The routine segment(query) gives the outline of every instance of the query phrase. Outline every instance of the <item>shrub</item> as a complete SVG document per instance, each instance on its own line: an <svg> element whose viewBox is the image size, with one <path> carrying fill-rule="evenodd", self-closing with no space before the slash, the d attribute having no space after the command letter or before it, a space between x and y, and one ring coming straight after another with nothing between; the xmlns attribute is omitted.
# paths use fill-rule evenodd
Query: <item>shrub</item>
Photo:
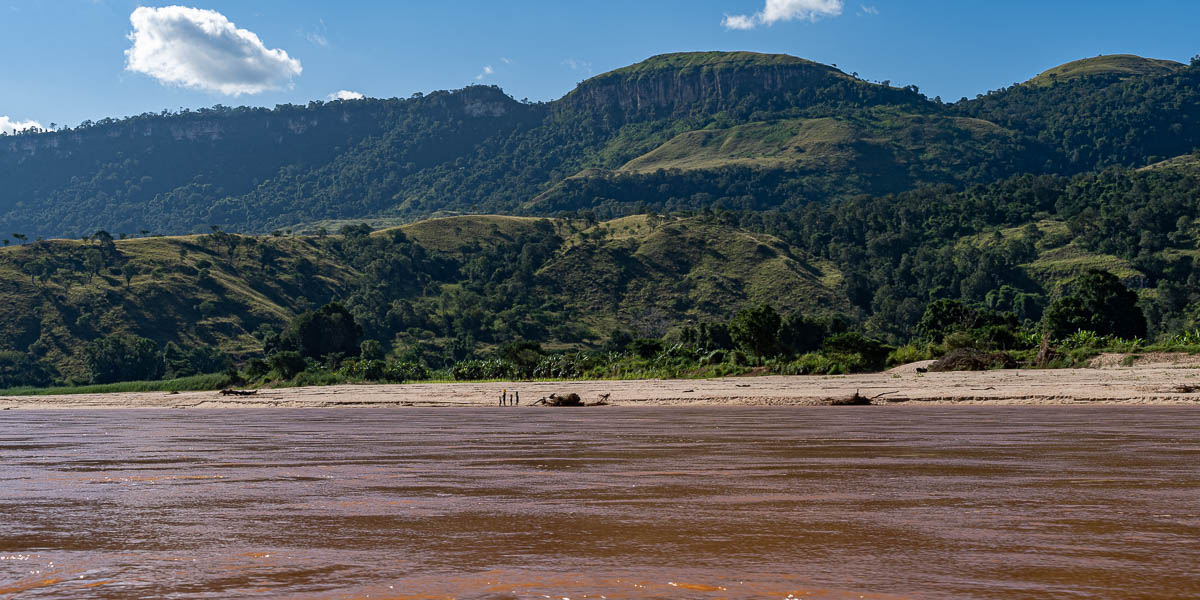
<svg viewBox="0 0 1200 600"><path fill-rule="evenodd" d="M533 369L533 376L537 378L550 379L570 379L582 377L583 366L577 355L544 356Z"/></svg>
<svg viewBox="0 0 1200 600"><path fill-rule="evenodd" d="M279 351L268 356L267 362L271 369L282 379L292 379L307 368L307 363L304 358L298 351Z"/></svg>
<svg viewBox="0 0 1200 600"><path fill-rule="evenodd" d="M384 366L383 375L386 380L394 382L415 381L426 380L430 378L430 373L429 369L422 365L414 362L401 361L389 362Z"/></svg>
<svg viewBox="0 0 1200 600"><path fill-rule="evenodd" d="M909 344L900 347L890 353L886 361L889 366L901 365L920 361L929 360L933 358L930 345L920 346Z"/></svg>
<svg viewBox="0 0 1200 600"><path fill-rule="evenodd" d="M500 379L508 379L514 377L516 370L514 365L509 361L498 359L489 359L487 360L473 360L463 361L455 364L452 370L453 378L460 381L465 380Z"/></svg>
<svg viewBox="0 0 1200 600"><path fill-rule="evenodd" d="M858 361L852 361L847 365L854 373L863 370L881 371L886 364L886 360L892 349L881 342L853 332L836 334L826 340L824 346L824 354L829 355L843 355L847 357L858 354ZM860 360L862 364L857 364Z"/></svg>
<svg viewBox="0 0 1200 600"><path fill-rule="evenodd" d="M629 350L639 357L644 359L648 359L652 358L664 350L662 340L641 338L632 341L628 345Z"/></svg>
<svg viewBox="0 0 1200 600"><path fill-rule="evenodd" d="M718 349L708 353L700 360L701 364L708 365L718 365L724 363L726 359L727 353L725 350L720 350Z"/></svg>
<svg viewBox="0 0 1200 600"><path fill-rule="evenodd" d="M348 360L343 362L338 370L339 375L347 377L372 381L377 381L383 379L386 365L383 360Z"/></svg>

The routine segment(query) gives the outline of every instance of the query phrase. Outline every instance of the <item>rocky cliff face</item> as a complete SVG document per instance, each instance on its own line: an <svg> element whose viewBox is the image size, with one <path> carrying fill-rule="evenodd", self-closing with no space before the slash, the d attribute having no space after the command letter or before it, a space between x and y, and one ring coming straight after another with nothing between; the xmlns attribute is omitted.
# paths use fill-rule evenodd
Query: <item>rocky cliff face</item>
<svg viewBox="0 0 1200 600"><path fill-rule="evenodd" d="M772 55L756 55L748 53L695 53L662 56L587 80L560 101L563 106L574 108L609 109L615 108L625 112L674 111L710 101L735 101L747 95L781 93L806 89L824 88L841 83L848 84L862 83L832 67L792 57L782 60Z"/></svg>

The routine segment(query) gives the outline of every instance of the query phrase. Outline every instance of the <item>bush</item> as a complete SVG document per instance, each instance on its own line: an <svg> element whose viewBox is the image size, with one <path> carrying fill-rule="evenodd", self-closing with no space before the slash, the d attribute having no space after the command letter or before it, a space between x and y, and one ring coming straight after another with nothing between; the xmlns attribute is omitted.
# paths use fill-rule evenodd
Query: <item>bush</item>
<svg viewBox="0 0 1200 600"><path fill-rule="evenodd" d="M928 360L933 358L932 350L934 347L930 345L924 345L920 346L911 344L900 347L890 353L886 361L888 366L894 366Z"/></svg>
<svg viewBox="0 0 1200 600"><path fill-rule="evenodd" d="M348 360L343 362L338 370L339 374L346 377L371 381L378 381L383 379L385 370L386 363L381 360L364 360Z"/></svg>
<svg viewBox="0 0 1200 600"><path fill-rule="evenodd" d="M634 340L628 344L628 349L640 358L647 359L651 359L659 353L663 351L664 346L661 340L641 338Z"/></svg>
<svg viewBox="0 0 1200 600"><path fill-rule="evenodd" d="M823 350L826 355L842 355L848 358L852 355L858 355L858 359L847 364L851 372L872 371L880 371L885 367L888 356L893 349L879 341L869 338L857 333L850 332L834 335L825 341Z"/></svg>
<svg viewBox="0 0 1200 600"><path fill-rule="evenodd" d="M820 352L822 353L807 353L781 368L782 374L797 375L839 375L867 371L868 365L861 355L855 353L843 354Z"/></svg>
<svg viewBox="0 0 1200 600"><path fill-rule="evenodd" d="M582 376L584 366L577 355L544 356L533 369L533 377L543 379L574 379Z"/></svg>
<svg viewBox="0 0 1200 600"><path fill-rule="evenodd" d="M460 381L467 380L506 379L514 378L516 371L515 365L508 361L499 359L461 361L453 366L452 372L453 378Z"/></svg>
<svg viewBox="0 0 1200 600"><path fill-rule="evenodd" d="M1011 356L1002 352L986 352L969 348L959 348L952 351L931 365L928 369L933 372L964 371L979 371L1003 368L1016 368L1016 362Z"/></svg>
<svg viewBox="0 0 1200 600"><path fill-rule="evenodd" d="M270 369L270 367L264 359L254 358L248 361L246 368L246 373L249 378L254 379L259 379L266 376Z"/></svg>
<svg viewBox="0 0 1200 600"><path fill-rule="evenodd" d="M400 361L393 362L389 361L384 367L383 375L386 380L398 383L406 381L415 381L426 380L430 378L430 373L429 369L419 363Z"/></svg>
<svg viewBox="0 0 1200 600"><path fill-rule="evenodd" d="M724 363L726 359L727 353L725 350L718 350L720 349L710 352L700 359L700 363L706 365L718 365Z"/></svg>
<svg viewBox="0 0 1200 600"><path fill-rule="evenodd" d="M282 379L293 379L307 368L307 363L302 355L297 351L280 351L269 355L267 361L272 371L276 373Z"/></svg>

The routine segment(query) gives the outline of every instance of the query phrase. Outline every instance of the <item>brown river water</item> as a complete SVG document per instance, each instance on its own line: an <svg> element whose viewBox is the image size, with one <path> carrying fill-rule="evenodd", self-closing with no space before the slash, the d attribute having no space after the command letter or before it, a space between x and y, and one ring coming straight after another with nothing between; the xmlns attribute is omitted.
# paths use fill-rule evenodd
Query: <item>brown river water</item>
<svg viewBox="0 0 1200 600"><path fill-rule="evenodd" d="M1200 410L1188 407L612 407L581 409L471 408L440 409L0 411L0 598L572 598L872 598L1200 598Z"/></svg>

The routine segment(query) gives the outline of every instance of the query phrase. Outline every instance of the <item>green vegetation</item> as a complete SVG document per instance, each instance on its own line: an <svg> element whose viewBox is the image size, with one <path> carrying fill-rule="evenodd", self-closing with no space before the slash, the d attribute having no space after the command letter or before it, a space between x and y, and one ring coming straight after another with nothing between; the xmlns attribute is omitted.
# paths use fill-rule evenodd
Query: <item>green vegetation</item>
<svg viewBox="0 0 1200 600"><path fill-rule="evenodd" d="M177 392L215 390L228 386L231 382L226 374L208 374L168 380L144 381L131 381L105 384L47 387L20 387L0 388L0 396L23 396L115 393L150 392Z"/></svg>
<svg viewBox="0 0 1200 600"><path fill-rule="evenodd" d="M1033 85L1048 86L1078 78L1093 76L1114 76L1125 78L1136 76L1168 74L1186 66L1175 61L1151 59L1125 54L1117 54L1077 60L1045 71L1028 82Z"/></svg>
<svg viewBox="0 0 1200 600"><path fill-rule="evenodd" d="M686 53L661 56L587 80L560 101L538 104L515 101L494 87L477 87L400 99L321 103L265 109L225 108L88 123L58 132L0 136L0 232L0 334L0 387L71 385L221 372L264 385L441 379L703 376L754 373L846 373L965 350L1047 364L1074 364L1099 348L1192 347L1176 339L1200 325L1200 67L1117 55L1055 68L1033 82L950 104L794 57L748 53Z"/></svg>

